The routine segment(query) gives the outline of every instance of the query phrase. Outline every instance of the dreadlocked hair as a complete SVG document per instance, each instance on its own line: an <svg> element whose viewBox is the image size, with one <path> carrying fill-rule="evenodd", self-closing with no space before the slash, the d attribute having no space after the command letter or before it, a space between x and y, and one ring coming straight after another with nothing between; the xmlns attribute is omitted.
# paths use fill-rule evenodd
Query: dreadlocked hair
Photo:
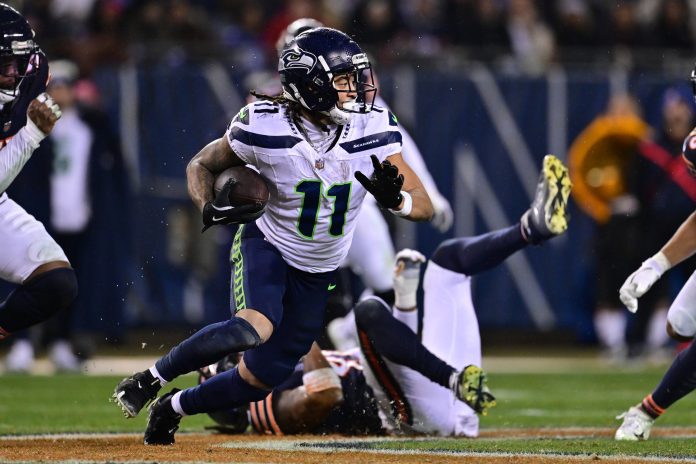
<svg viewBox="0 0 696 464"><path fill-rule="evenodd" d="M269 95L258 92L255 90L250 90L250 94L260 100L269 101L276 104L282 104L287 105L289 114L291 118L296 124L300 124L301 110L301 105L298 103L286 97L282 93L274 96Z"/></svg>
<svg viewBox="0 0 696 464"><path fill-rule="evenodd" d="M299 103L288 98L282 94L280 94L273 96L250 90L250 94L260 100L269 101L276 104L282 104L287 105L289 114L292 120L298 127L303 128L303 124L301 122L301 113L302 107ZM320 128L326 132L330 132L328 128L325 124L318 122Z"/></svg>
<svg viewBox="0 0 696 464"><path fill-rule="evenodd" d="M270 101L270 102L278 104L283 104L296 103L286 97L282 94L277 94L279 95L272 96L258 92L255 90L250 90L250 94L260 100Z"/></svg>

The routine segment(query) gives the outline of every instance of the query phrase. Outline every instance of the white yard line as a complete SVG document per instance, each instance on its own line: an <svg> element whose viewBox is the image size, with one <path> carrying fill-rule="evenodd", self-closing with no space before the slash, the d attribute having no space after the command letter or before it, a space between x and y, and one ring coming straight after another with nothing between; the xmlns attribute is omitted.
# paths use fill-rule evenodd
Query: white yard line
<svg viewBox="0 0 696 464"><path fill-rule="evenodd" d="M364 443L386 441L413 441L413 439L383 437L385 438L376 438L356 439L352 438L328 440L324 439L310 440L270 440L250 442L228 442L217 446L233 449L250 449L272 451L316 452L320 453L335 452L354 452L393 455L420 455L458 457L486 457L507 458L517 456L545 458L556 458L568 461L580 461L585 462L589 459L598 459L602 461L625 461L630 458L633 462L650 463L696 463L696 459L681 458L644 457L628 455L618 455L590 454L576 455L560 453L508 452L441 451L431 450L403 450L369 449L349 445L355 443ZM330 446L333 442L337 446ZM315 443L319 446L311 446Z"/></svg>

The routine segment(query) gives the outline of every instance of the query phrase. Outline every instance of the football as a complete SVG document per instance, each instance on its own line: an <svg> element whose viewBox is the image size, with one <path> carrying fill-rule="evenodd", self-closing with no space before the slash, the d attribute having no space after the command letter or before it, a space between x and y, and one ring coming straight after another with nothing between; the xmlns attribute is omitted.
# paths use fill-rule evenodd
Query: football
<svg viewBox="0 0 696 464"><path fill-rule="evenodd" d="M256 204L260 207L264 207L268 201L270 193L264 179L254 170L245 166L237 166L226 169L216 176L214 184L214 192L217 195L225 184L231 178L235 180L235 184L229 194L230 205L237 206L252 204Z"/></svg>

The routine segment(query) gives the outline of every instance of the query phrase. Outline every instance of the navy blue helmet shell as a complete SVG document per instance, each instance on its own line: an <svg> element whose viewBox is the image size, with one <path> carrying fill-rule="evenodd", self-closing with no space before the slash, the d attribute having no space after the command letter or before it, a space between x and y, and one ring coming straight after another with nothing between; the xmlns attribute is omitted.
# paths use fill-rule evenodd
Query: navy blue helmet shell
<svg viewBox="0 0 696 464"><path fill-rule="evenodd" d="M371 111L376 92L370 63L366 55L355 41L342 32L331 28L320 27L307 30L289 42L280 54L278 69L285 97L300 104L308 110L327 114L338 123L345 123L344 118L351 119L349 113L366 113ZM334 78L339 75L345 75L349 77L350 86L349 90L337 90L334 84ZM338 92L349 92L357 96L338 108Z"/></svg>

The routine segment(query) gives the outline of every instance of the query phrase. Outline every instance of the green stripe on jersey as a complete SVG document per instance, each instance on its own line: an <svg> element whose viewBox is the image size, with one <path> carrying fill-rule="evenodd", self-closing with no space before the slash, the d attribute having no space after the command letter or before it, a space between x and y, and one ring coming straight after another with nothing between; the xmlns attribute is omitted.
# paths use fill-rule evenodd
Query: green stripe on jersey
<svg viewBox="0 0 696 464"><path fill-rule="evenodd" d="M243 224L239 226L234 238L230 256L230 260L233 266L233 296L235 303L235 312L246 308L246 299L244 289L244 260L241 251L241 238L245 225Z"/></svg>

